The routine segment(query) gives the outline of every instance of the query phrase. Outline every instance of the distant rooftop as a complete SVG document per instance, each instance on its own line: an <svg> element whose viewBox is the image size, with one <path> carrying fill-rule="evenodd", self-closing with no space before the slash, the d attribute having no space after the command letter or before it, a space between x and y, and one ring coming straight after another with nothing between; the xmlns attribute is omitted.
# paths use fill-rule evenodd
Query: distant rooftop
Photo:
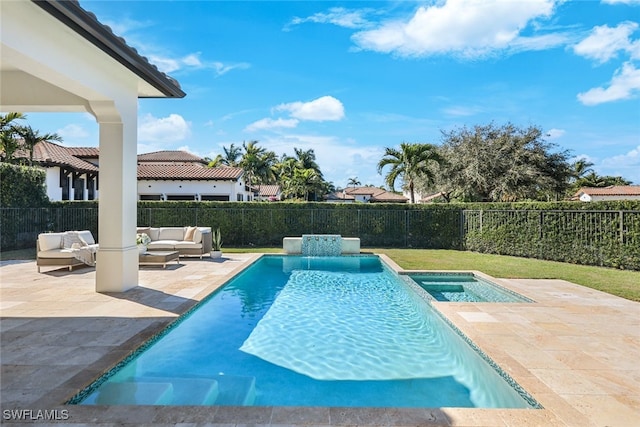
<svg viewBox="0 0 640 427"><path fill-rule="evenodd" d="M597 187L583 187L575 194L579 195L581 194L596 195L623 196L627 195L631 196L640 196L640 185L629 185L627 186L619 186Z"/></svg>
<svg viewBox="0 0 640 427"><path fill-rule="evenodd" d="M205 164L207 163L200 157L185 151L171 150L164 151L160 151L142 154L138 154L138 163L145 162L195 162Z"/></svg>

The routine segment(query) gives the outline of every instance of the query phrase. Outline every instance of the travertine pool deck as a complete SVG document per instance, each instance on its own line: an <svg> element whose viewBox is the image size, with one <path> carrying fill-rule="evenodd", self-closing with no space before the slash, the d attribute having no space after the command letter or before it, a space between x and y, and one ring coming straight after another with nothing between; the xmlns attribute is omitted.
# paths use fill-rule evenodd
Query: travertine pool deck
<svg viewBox="0 0 640 427"><path fill-rule="evenodd" d="M1 367L0 398L3 425L25 425L16 419L18 413L30 423L76 425L146 425L279 426L421 426L440 425L463 426L640 426L640 304L559 280L517 280L495 279L497 283L533 299L535 304L474 303L433 303L436 307L538 401L545 409L526 410L442 408L426 409L364 408L93 406L62 405L65 401L190 307L199 301L260 255L228 254L222 259L187 259L164 269L144 266L139 272L139 287L122 294L99 294L94 291L95 272L93 268L62 269L48 268L38 275L34 261L0 262ZM44 421L39 410L58 417L59 421Z"/></svg>

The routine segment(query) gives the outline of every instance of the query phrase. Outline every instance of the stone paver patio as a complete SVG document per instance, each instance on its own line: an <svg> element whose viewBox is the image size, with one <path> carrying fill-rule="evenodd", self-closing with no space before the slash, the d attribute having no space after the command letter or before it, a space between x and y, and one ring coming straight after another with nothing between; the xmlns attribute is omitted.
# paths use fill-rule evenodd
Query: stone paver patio
<svg viewBox="0 0 640 427"><path fill-rule="evenodd" d="M442 408L428 409L362 408L98 406L62 405L65 401L190 307L199 301L259 256L250 254L231 254L220 260L187 259L179 265L168 265L166 270L150 267L140 269L139 287L122 294L98 294L94 292L95 270L91 268L63 269L43 269L44 274L38 274L34 261L2 262L0 268L1 361L0 398L3 425L24 424L16 419L17 414L34 423L77 425L210 425L335 426L358 425L424 426L435 425L472 426L640 426L640 304L559 280L495 280L500 284L535 300L535 304L467 303L433 303L436 307L538 401L545 409L526 410ZM59 421L43 421L43 409Z"/></svg>

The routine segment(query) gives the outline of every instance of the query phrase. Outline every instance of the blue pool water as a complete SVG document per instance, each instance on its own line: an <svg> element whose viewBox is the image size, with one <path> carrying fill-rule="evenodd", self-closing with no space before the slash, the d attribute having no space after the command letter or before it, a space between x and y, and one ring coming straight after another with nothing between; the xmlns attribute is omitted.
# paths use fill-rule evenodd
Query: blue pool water
<svg viewBox="0 0 640 427"><path fill-rule="evenodd" d="M264 256L138 353L130 357L73 399L69 403L94 404L328 406L377 407L458 407L525 408L538 407L536 402L471 346L432 309L422 289L387 269L376 256L341 257Z"/></svg>

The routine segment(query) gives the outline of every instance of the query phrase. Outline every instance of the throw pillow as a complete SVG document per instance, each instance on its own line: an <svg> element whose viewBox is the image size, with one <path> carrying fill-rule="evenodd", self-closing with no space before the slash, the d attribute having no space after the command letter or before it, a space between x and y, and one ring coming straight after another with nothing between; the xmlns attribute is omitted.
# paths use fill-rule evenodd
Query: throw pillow
<svg viewBox="0 0 640 427"><path fill-rule="evenodd" d="M192 227L188 226L184 237L184 241L193 241L194 239L195 232L197 228L198 227Z"/></svg>

